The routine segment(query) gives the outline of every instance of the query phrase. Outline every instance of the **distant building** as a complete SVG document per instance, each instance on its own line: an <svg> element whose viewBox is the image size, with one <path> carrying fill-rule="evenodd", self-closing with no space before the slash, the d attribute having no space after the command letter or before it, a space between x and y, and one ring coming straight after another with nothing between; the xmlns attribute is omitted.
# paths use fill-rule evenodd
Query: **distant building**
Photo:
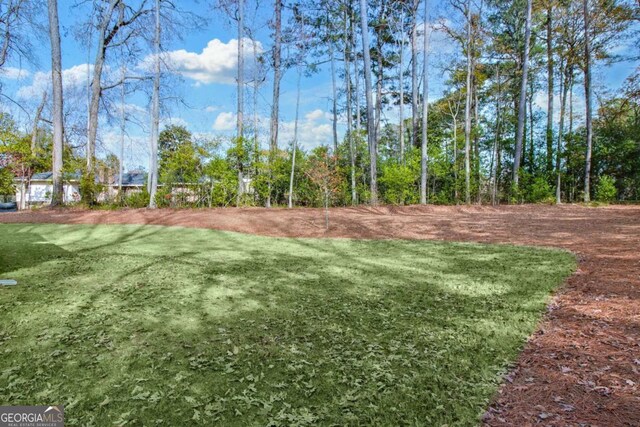
<svg viewBox="0 0 640 427"><path fill-rule="evenodd" d="M142 192L147 184L147 174L142 171L131 171L131 172L123 174L122 181L122 190L124 195L131 193ZM116 175L109 184L107 189L108 197L113 198L118 195L120 185L119 180L119 176Z"/></svg>
<svg viewBox="0 0 640 427"><path fill-rule="evenodd" d="M16 202L20 209L24 209L36 205L46 205L51 203L53 190L52 172L35 173L30 179L20 177L15 179L16 185ZM80 178L80 173L73 173L64 175L63 182L63 203L71 203L80 201L80 194L79 190Z"/></svg>

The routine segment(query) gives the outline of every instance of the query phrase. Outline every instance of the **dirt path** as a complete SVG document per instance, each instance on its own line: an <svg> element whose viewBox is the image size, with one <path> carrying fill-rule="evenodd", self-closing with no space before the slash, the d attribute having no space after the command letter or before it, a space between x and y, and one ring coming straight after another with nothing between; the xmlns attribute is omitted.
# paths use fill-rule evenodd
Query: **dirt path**
<svg viewBox="0 0 640 427"><path fill-rule="evenodd" d="M442 240L513 243L567 248L579 257L579 270L568 282L566 288L556 297L539 329L531 338L484 418L487 425L531 425L640 426L640 207L585 208L576 206L512 206L496 208L470 207L341 208L331 210L331 230L325 234L322 211L311 209L253 209L90 211L46 211L0 214L0 222L42 222L95 224L113 223L162 224L210 228L276 236L437 239Z"/></svg>

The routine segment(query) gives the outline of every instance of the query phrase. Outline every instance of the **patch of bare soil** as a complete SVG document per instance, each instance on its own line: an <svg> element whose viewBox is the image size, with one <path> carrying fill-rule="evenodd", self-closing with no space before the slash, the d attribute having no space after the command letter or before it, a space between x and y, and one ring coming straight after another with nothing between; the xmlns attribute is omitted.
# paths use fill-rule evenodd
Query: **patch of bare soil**
<svg viewBox="0 0 640 427"><path fill-rule="evenodd" d="M330 211L330 231L325 232L323 211L314 209L277 209L137 210L111 211L53 210L0 214L0 222L67 223L98 224L126 223L170 225L219 229L273 236L302 237L399 238L522 244L565 248L577 254L580 268L554 299L538 329L530 339L483 419L486 425L495 426L547 425L552 426L640 426L640 207L618 206L603 208L588 208L577 206L506 206L497 208L473 206L443 207L423 207L337 208Z"/></svg>

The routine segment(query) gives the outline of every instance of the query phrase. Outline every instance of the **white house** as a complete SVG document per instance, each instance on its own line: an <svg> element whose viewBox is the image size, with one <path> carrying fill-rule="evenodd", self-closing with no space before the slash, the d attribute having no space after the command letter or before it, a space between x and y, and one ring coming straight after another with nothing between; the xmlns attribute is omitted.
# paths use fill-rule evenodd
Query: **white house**
<svg viewBox="0 0 640 427"><path fill-rule="evenodd" d="M122 190L124 195L143 191L146 186L147 175L145 172L136 170L128 173L123 173L122 180ZM111 181L107 188L107 192L105 196L108 197L113 198L117 196L120 188L119 176L115 176Z"/></svg>
<svg viewBox="0 0 640 427"><path fill-rule="evenodd" d="M52 180L52 172L45 172L43 173L37 173L32 176L30 180L19 178L16 179L16 202L20 209L24 209L32 205L42 205L51 203L53 187ZM63 190L63 199L64 203L76 202L80 200L79 183L80 179L79 174L69 174L64 177Z"/></svg>

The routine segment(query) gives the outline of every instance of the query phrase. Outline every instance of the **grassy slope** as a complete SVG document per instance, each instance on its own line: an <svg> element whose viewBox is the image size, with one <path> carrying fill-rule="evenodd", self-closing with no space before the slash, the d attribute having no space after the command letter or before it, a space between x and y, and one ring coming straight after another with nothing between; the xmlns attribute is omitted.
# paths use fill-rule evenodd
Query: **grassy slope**
<svg viewBox="0 0 640 427"><path fill-rule="evenodd" d="M502 374L534 328L551 291L576 267L573 257L565 252L530 248L412 241L381 241L278 239L195 229L127 226L0 225L0 278L17 278L19 286L0 290L0 404L64 404L70 424L262 425L348 424L377 425L476 425Z"/></svg>

